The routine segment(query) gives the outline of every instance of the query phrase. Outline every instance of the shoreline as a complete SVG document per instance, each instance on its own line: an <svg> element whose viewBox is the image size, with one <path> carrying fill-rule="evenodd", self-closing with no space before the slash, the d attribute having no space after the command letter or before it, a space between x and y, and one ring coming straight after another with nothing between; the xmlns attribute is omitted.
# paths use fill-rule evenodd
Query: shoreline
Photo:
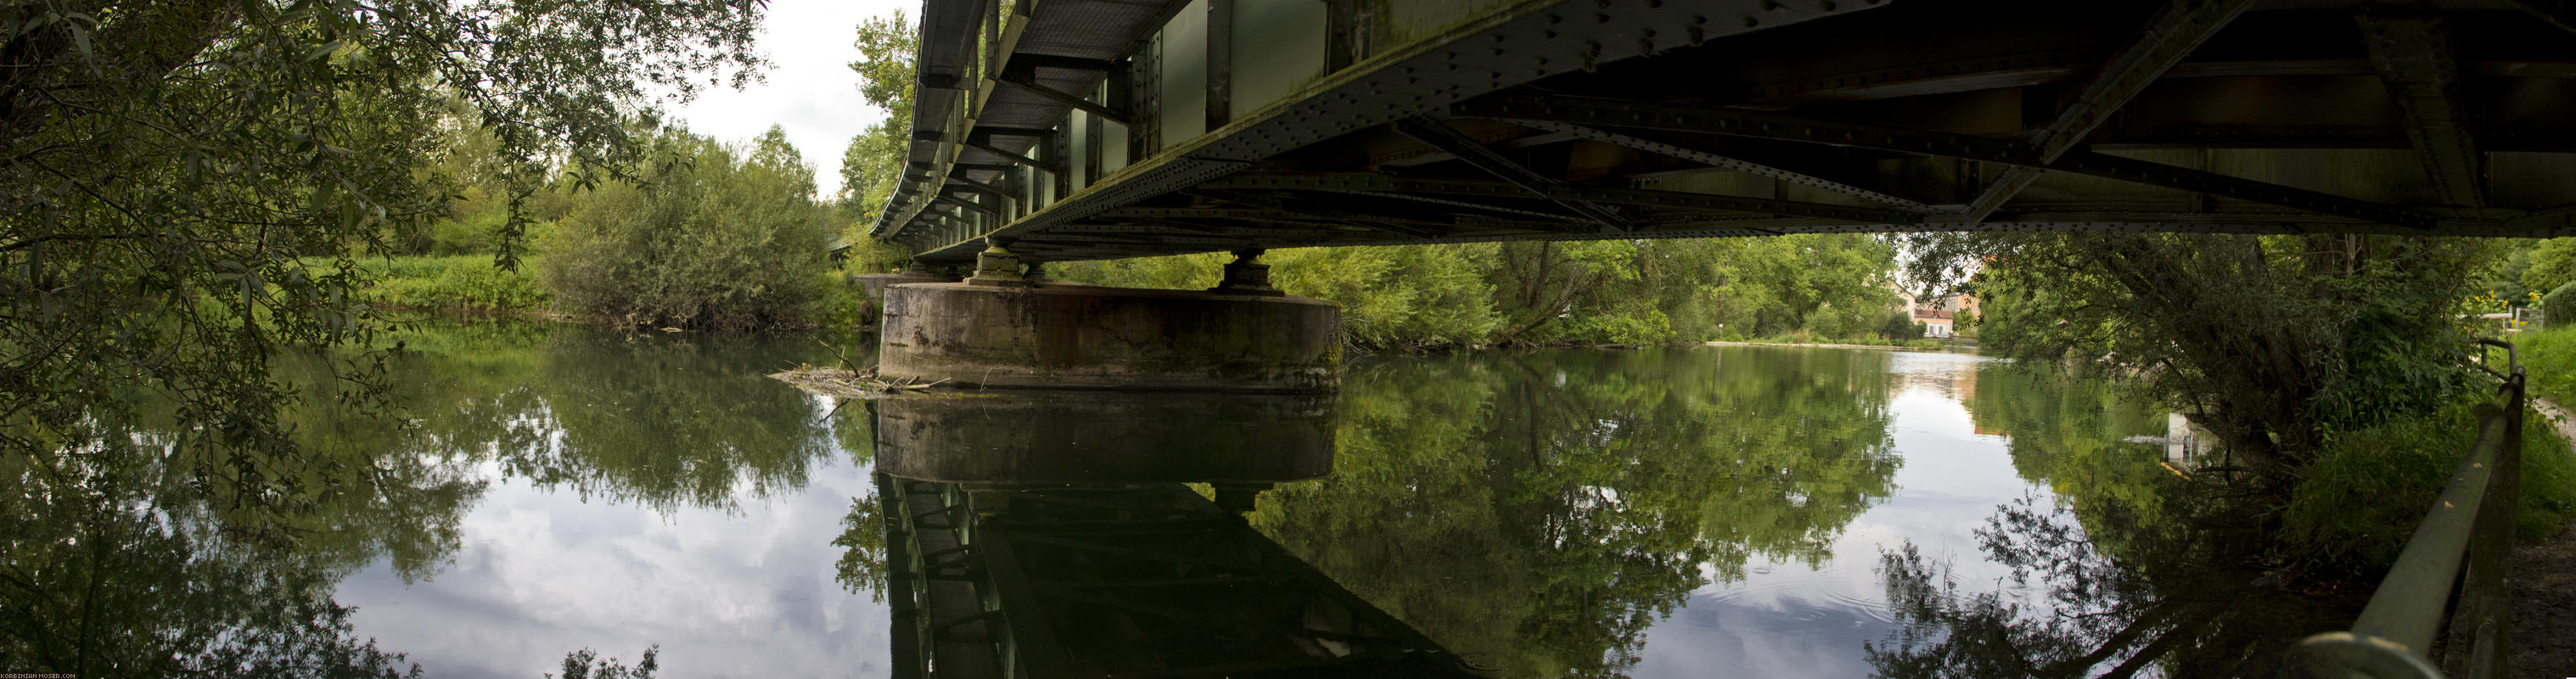
<svg viewBox="0 0 2576 679"><path fill-rule="evenodd" d="M1698 343L1702 346L1745 346L1768 347L1797 347L1920 351L1946 351L1951 347L1913 347L1893 345L1875 345L1831 343L1750 342L1740 341L1707 341Z"/></svg>

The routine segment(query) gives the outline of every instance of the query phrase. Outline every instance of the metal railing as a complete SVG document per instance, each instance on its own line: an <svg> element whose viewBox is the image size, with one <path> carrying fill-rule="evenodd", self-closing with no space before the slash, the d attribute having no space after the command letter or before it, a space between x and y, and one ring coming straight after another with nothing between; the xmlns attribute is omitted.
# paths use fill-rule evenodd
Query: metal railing
<svg viewBox="0 0 2576 679"><path fill-rule="evenodd" d="M2519 483L2520 453L2525 415L2524 374L2512 343L2482 338L2478 367L2501 378L2496 402L2479 406L2479 439L2406 544L2396 562L2349 630L2318 634L2303 640L2318 676L2395 678L2498 677L2507 671L2510 589L2505 577L2510 566ZM2508 363L2501 373L2487 364L2488 346L2505 348ZM2443 629L2447 610L2448 622L2440 666L2430 656L2437 632ZM2459 603L2450 606L2456 589Z"/></svg>

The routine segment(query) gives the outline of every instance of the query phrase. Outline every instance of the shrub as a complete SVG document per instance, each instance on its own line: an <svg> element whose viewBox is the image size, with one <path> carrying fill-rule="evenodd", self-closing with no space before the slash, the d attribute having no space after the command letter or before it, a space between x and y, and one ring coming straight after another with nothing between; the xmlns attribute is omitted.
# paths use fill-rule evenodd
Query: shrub
<svg viewBox="0 0 2576 679"><path fill-rule="evenodd" d="M475 310L539 311L551 307L551 295L527 270L513 271L500 270L486 254L442 257L406 257L362 261L358 264L377 273L375 282L366 292L371 302L390 306L450 310Z"/></svg>
<svg viewBox="0 0 2576 679"><path fill-rule="evenodd" d="M740 151L683 131L666 132L654 139L655 151L672 159L656 165L641 186L605 184L559 225L546 246L544 281L560 301L572 310L630 324L735 330L812 324L815 298L822 293L828 245L837 227L829 207L814 200L813 174L774 126L754 147Z"/></svg>
<svg viewBox="0 0 2576 679"><path fill-rule="evenodd" d="M2474 443L2478 433L2475 406L2490 394L2482 390L2464 390L2461 398L2436 412L2389 420L2372 427L2333 434L2316 460L2304 468L2282 517L2288 544L2319 561L2365 570L2391 562ZM2547 417L2527 411L2522 452L2522 477L2517 532L2526 541L2551 536L2576 512L2576 457Z"/></svg>
<svg viewBox="0 0 2576 679"><path fill-rule="evenodd" d="M2542 308L2545 324L2554 327L2563 324L2576 323L2576 281L2557 286L2545 295L2542 301Z"/></svg>

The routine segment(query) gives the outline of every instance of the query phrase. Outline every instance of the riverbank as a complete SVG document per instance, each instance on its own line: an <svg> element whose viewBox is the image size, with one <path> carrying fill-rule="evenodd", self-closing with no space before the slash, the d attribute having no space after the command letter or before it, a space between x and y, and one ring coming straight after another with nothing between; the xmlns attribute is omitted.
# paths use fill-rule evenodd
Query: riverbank
<svg viewBox="0 0 2576 679"><path fill-rule="evenodd" d="M494 264L491 255L478 255L378 257L355 260L353 264L366 271L371 282L361 293L368 302L384 309L408 312L481 316L503 316L553 322L571 322L617 327L646 327L673 330L565 308L535 272L536 262L524 262L515 270L504 270ZM829 271L815 298L807 302L804 314L767 326L747 330L786 331L858 326L871 304L858 285L841 272Z"/></svg>
<svg viewBox="0 0 2576 679"><path fill-rule="evenodd" d="M1902 344L1865 344L1802 342L1714 341L1699 342L1700 346L1751 346L1859 349L1898 350L1930 350L1948 348L1938 343L1927 340L1912 340Z"/></svg>

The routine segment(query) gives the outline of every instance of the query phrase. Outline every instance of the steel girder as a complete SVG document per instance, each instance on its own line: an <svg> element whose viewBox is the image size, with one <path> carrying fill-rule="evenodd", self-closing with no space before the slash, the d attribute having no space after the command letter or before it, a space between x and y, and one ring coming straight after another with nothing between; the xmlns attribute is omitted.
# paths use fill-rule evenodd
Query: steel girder
<svg viewBox="0 0 2576 679"><path fill-rule="evenodd" d="M1232 111L1224 127L1153 152L1094 184L1041 207L1020 218L963 239L917 243L916 258L952 262L971 259L983 237L1015 242L1057 225L1081 221L1102 210L1125 206L1241 170L1256 162L1312 144L1429 111L1443 105L1533 81L1730 36L1878 9L1883 3L1824 0L1714 0L1686 3L1657 0L1603 0L1581 3L1554 0L1500 2L1482 16L1408 43L1370 46L1375 52L1304 86L1296 97L1249 111ZM910 215L897 215L891 223L903 223Z"/></svg>
<svg viewBox="0 0 2576 679"><path fill-rule="evenodd" d="M2095 74L2072 104L2066 107L2052 124L2026 134L2022 142L2030 145L2041 162L2056 161L2081 142L2118 109L2226 25L2251 4L2251 0L2174 0ZM1958 216L1961 222L1980 222L2045 173L2043 165L2013 165L1994 181Z"/></svg>
<svg viewBox="0 0 2576 679"><path fill-rule="evenodd" d="M1566 188L1563 182L1542 175L1507 158L1444 123L1422 118L1408 118L1393 122L1393 129L1402 134L1451 154L1463 161L1538 196L1545 198L1599 224L1603 228L1619 231L1632 230L1636 224L1616 211L1588 200L1560 198Z"/></svg>
<svg viewBox="0 0 2576 679"><path fill-rule="evenodd" d="M1908 211L1720 195L1653 190L1559 185L1535 192L1550 201L1642 206L1683 210L1745 212L1794 217L1808 217L1891 224L1911 224L1923 222L1924 213ZM1526 194L1527 188L1505 182L1472 180L1404 178L1369 175L1294 176L1238 175L1202 184L1208 188L1310 191L1353 193L1404 193L1515 198Z"/></svg>
<svg viewBox="0 0 2576 679"><path fill-rule="evenodd" d="M2485 207L2484 160L2460 95L2459 67L2453 56L2446 23L2437 15L2397 15L2381 12L2364 12L2357 17L2372 64L2387 84L2406 121L2407 135L2441 198L2454 206Z"/></svg>
<svg viewBox="0 0 2576 679"><path fill-rule="evenodd" d="M2085 151L2070 152L2053 161L2045 160L2037 147L2015 141L1875 124L1833 121L1780 114L1716 108L1698 108L1607 100L1535 99L1525 97L1478 100L1451 106L1451 115L1648 129L1756 138L1840 146L2040 168L2183 190L2430 230L2440 217L2425 212L2237 177Z"/></svg>

